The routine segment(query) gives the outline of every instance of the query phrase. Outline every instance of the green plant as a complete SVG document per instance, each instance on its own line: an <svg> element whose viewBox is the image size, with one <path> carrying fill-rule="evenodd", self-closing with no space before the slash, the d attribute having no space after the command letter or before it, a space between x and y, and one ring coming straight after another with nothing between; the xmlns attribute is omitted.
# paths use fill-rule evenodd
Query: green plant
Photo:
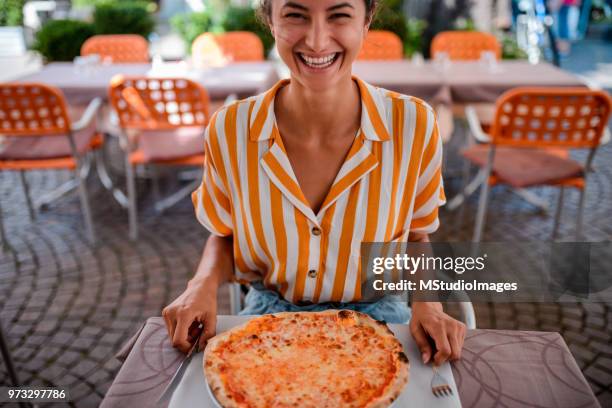
<svg viewBox="0 0 612 408"><path fill-rule="evenodd" d="M94 23L94 28L97 34L138 34L146 38L154 30L155 22L151 13L155 8L155 4L144 1L127 1L123 2L107 1L96 4L93 17Z"/></svg>
<svg viewBox="0 0 612 408"><path fill-rule="evenodd" d="M239 7L231 6L227 8L222 24L224 31L249 31L254 33L262 40L265 55L267 55L269 51L274 45L274 39L272 36L268 27L261 23L257 17L255 9L248 7Z"/></svg>
<svg viewBox="0 0 612 408"><path fill-rule="evenodd" d="M527 55L524 50L519 47L517 41L512 35L503 33L497 37L502 46L502 59L526 59Z"/></svg>
<svg viewBox="0 0 612 408"><path fill-rule="evenodd" d="M424 20L411 18L406 21L406 39L404 43L404 52L406 56L411 57L415 52L423 53L423 34L427 26L427 22Z"/></svg>
<svg viewBox="0 0 612 408"><path fill-rule="evenodd" d="M393 32L400 38L403 44L406 44L407 40L407 22L403 13L397 9L397 1L389 1L387 2L382 2L376 12L370 28L372 30L384 30Z"/></svg>
<svg viewBox="0 0 612 408"><path fill-rule="evenodd" d="M75 20L49 20L36 35L35 42L33 48L42 54L48 62L57 61L72 61L76 56L80 55L80 49L85 40L95 34L93 27L90 23Z"/></svg>
<svg viewBox="0 0 612 408"><path fill-rule="evenodd" d="M17 26L22 25L23 20L23 16L22 11L25 0L0 0L0 26Z"/></svg>
<svg viewBox="0 0 612 408"><path fill-rule="evenodd" d="M173 28L181 37L189 50L195 38L202 33L210 31L214 31L211 17L208 11L196 12L181 14L172 17L170 21Z"/></svg>

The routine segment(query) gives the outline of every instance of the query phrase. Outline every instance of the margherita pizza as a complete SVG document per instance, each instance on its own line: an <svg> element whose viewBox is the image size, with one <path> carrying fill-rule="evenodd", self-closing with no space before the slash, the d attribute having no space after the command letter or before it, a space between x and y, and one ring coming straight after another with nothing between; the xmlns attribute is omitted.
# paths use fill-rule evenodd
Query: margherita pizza
<svg viewBox="0 0 612 408"><path fill-rule="evenodd" d="M387 407L397 398L408 381L409 363L401 345L384 322L379 322L362 313L346 310L321 312L282 313L261 316L231 330L220 334L209 341L205 351L205 373L209 386L217 400L224 408L303 407L364 408Z"/></svg>

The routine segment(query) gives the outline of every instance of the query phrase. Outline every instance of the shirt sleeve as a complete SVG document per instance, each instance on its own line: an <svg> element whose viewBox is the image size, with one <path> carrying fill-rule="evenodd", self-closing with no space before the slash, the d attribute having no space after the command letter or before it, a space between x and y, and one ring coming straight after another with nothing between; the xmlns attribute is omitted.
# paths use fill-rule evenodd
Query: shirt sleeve
<svg viewBox="0 0 612 408"><path fill-rule="evenodd" d="M219 154L218 144L216 138L216 114L205 131L205 157L203 171L202 182L197 190L192 193L192 200L196 216L199 222L214 235L221 236L229 236L233 234L233 226L231 212L231 202L225 177L226 173L223 164L222 157L217 157Z"/></svg>
<svg viewBox="0 0 612 408"><path fill-rule="evenodd" d="M410 227L410 232L430 234L436 231L439 227L438 208L446 203L446 198L444 192L442 173L442 139L439 134L438 124L433 109L428 109L428 121L433 124L429 128L421 160L421 164L417 181L415 198L412 217Z"/></svg>

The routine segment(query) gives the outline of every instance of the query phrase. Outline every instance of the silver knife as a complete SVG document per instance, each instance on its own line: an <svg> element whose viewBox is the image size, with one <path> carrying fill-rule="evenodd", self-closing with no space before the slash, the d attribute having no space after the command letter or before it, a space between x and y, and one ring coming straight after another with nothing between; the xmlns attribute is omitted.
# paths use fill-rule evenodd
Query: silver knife
<svg viewBox="0 0 612 408"><path fill-rule="evenodd" d="M177 370L166 387L161 395L157 401L157 406L167 406L174 392L178 386L194 354L199 353L199 341L203 331L203 326L201 323L198 328L199 332L196 338L194 343L183 360L180 364Z"/></svg>

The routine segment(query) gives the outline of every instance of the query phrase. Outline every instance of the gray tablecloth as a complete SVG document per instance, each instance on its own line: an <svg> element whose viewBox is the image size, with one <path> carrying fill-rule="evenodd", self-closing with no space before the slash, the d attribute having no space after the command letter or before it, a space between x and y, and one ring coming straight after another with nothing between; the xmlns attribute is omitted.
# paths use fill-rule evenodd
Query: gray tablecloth
<svg viewBox="0 0 612 408"><path fill-rule="evenodd" d="M279 78L274 63L267 61L229 64L225 67L201 69L191 69L176 63L160 65L153 69L151 64L124 64L98 65L92 68L77 68L71 63L58 62L45 65L40 71L17 79L16 82L39 82L55 86L61 89L71 104L82 104L87 103L95 97L106 97L110 80L114 76L118 74L133 76L187 77L195 80L204 86L207 90L211 99L220 100L234 93L241 97L246 97L260 93L272 86Z"/></svg>
<svg viewBox="0 0 612 408"><path fill-rule="evenodd" d="M468 332L461 361L453 364L452 368L463 407L596 407L600 406L565 343L558 333L490 330L473 330ZM183 355L171 347L162 317L154 317L149 319L141 329L121 350L117 357L125 360L123 365L101 404L102 408L127 407L152 407L174 373Z"/></svg>

